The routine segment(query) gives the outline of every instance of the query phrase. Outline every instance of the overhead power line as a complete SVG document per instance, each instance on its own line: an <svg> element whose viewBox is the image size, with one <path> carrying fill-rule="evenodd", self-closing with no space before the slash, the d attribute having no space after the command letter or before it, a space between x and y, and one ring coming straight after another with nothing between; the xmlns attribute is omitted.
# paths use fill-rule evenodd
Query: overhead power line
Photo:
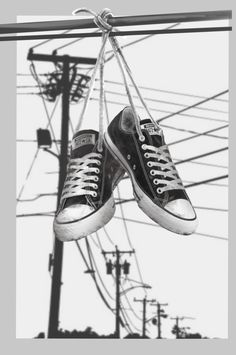
<svg viewBox="0 0 236 355"><path fill-rule="evenodd" d="M20 200L26 185L29 178L32 172L32 170L38 155L40 150L38 147L35 153L32 161L30 165L29 169L27 173L24 181L18 195L17 200ZM55 111L59 102L59 96L55 103L52 111L51 112L50 116L47 115L48 121L46 128L47 128L52 125L51 124L52 119L55 113Z"/></svg>
<svg viewBox="0 0 236 355"><path fill-rule="evenodd" d="M184 28L165 30L166 29L160 30L153 30L149 29L143 30L120 31L118 32L116 31L110 32L109 37L126 36L132 36L153 34L157 35L170 34L193 33L217 32L225 32L232 31L232 26L218 26L216 27L196 27ZM75 38L93 38L102 36L102 32L95 33L89 32L84 33L62 34L57 34L35 35L29 35L7 36L0 36L0 41L20 41L45 39L46 40L52 39Z"/></svg>
<svg viewBox="0 0 236 355"><path fill-rule="evenodd" d="M205 136L210 133L227 128L229 125L228 124L215 128L199 133L192 136L188 137L178 140L168 143L168 146L174 145L180 143L196 138L203 136ZM215 136L218 138L223 139L228 139L228 137L219 136Z"/></svg>
<svg viewBox="0 0 236 355"><path fill-rule="evenodd" d="M212 178L202 181L193 183L185 186L185 188L195 187L196 186L201 185L205 183L216 181L228 178L228 174L220 176L213 178Z"/></svg>
<svg viewBox="0 0 236 355"><path fill-rule="evenodd" d="M173 101L164 100L151 98L147 97L143 97L144 100L147 101L164 104L166 104L174 106L178 106L183 107L189 109L190 107L190 106L183 103L181 103ZM229 113L226 111L212 108L200 107L197 106L195 107L197 110L214 112L220 113L227 114ZM124 93L119 92L105 89L107 94L122 96L122 97L126 97L128 96ZM140 98L136 95L131 96L135 99L136 99ZM98 87L93 90L95 91L99 91ZM170 112L168 111L160 110L160 112Z"/></svg>
<svg viewBox="0 0 236 355"><path fill-rule="evenodd" d="M48 39L46 40L41 42L37 44L30 48L33 49L38 48L38 47L43 45L51 41L53 39ZM63 32L61 33L64 34L71 32L70 31L72 30L67 30Z"/></svg>
<svg viewBox="0 0 236 355"><path fill-rule="evenodd" d="M227 120L217 119L209 117L205 117L192 114L190 114L180 113L179 115L193 118L197 119L213 121L218 122L228 122ZM107 100L107 103L114 104L122 106L127 106L127 104L126 103L112 100ZM151 107L149 107L150 111L166 113L170 113L170 111L168 111ZM139 105L135 105L136 108L144 110L144 107ZM90 100L99 101L99 98L93 97L91 97ZM158 119L157 122L160 122L161 119ZM176 113L172 114L175 115L175 114ZM163 124L162 126L164 126Z"/></svg>
<svg viewBox="0 0 236 355"><path fill-rule="evenodd" d="M174 116L175 115L181 115L188 110L195 108L198 106L203 104L214 99L227 93L228 93L229 90L225 90L223 91L205 99L197 102L197 103L191 105L176 112L170 114L166 116L161 118L162 119L158 119L158 122L161 122L166 119Z"/></svg>
<svg viewBox="0 0 236 355"><path fill-rule="evenodd" d="M150 226L155 227L161 228L158 224L147 222L145 222L128 218L126 218L126 221ZM215 239L225 240L228 241L228 238L219 236L217 236L209 234L195 232L193 235L198 235L207 237ZM112 218L118 219L122 219L122 217L115 216ZM189 238L189 236L185 236L185 238Z"/></svg>
<svg viewBox="0 0 236 355"><path fill-rule="evenodd" d="M170 94L187 97L203 99L207 99L207 97L203 96L195 95L197 94L192 94L176 91L167 90L150 87L144 86L140 86L139 84L139 88L145 90L164 93ZM116 85L123 86L123 83L121 82L109 80L104 80L105 83L108 83ZM212 101L219 101L223 102L228 103L228 100L217 97L217 98L212 99ZM128 86L133 87L132 83ZM98 80L100 79L96 79L96 81Z"/></svg>
<svg viewBox="0 0 236 355"><path fill-rule="evenodd" d="M219 176L204 180L197 182L195 182L185 186L186 189L192 187L200 185L203 185L212 182L228 178L228 174L220 176ZM117 206L119 204L123 204L123 203L135 201L134 197L129 199L123 199L116 202Z"/></svg>
<svg viewBox="0 0 236 355"><path fill-rule="evenodd" d="M129 16L113 16L107 19L108 24L114 27L145 25L179 22L192 22L224 20L228 20L232 18L232 11L228 10L221 11L213 11L191 12L164 14L139 15ZM87 18L83 18L72 20L49 21L33 22L16 23L0 24L0 34L16 33L46 31L66 30L92 28L97 28L97 26L94 22L92 17Z"/></svg>
<svg viewBox="0 0 236 355"><path fill-rule="evenodd" d="M175 165L177 165L192 161L196 159L202 158L204 157L213 155L224 151L228 150L228 147L223 147L225 148L222 148L212 151L205 153L195 156L185 159L182 160L175 163Z"/></svg>

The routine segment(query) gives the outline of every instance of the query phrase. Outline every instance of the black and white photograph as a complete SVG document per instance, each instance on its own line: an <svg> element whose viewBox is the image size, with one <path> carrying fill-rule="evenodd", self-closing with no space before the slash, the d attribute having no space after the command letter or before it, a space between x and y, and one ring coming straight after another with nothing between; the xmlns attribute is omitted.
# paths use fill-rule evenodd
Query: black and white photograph
<svg viewBox="0 0 236 355"><path fill-rule="evenodd" d="M229 117L229 37L231 30L232 10L226 7L218 11L178 12L141 14L112 11L109 2L98 11L88 7L86 2L78 2L78 8L69 8L65 16L18 15L16 23L0 25L1 40L16 42L16 274L16 339L81 338L169 340L178 339L228 339L228 139Z"/></svg>

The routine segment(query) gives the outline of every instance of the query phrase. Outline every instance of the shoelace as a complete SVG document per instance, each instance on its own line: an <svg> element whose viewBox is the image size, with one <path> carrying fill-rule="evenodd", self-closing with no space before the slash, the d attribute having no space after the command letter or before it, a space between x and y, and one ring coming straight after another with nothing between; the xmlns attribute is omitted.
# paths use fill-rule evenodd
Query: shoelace
<svg viewBox="0 0 236 355"><path fill-rule="evenodd" d="M62 199L65 199L71 197L85 195L90 195L93 197L97 197L97 192L93 190L98 190L98 185L95 183L99 181L98 175L101 170L91 164L99 166L101 165L101 161L102 155L98 153L89 153L82 158L78 158L70 159L68 166L68 171L62 195Z"/></svg>
<svg viewBox="0 0 236 355"><path fill-rule="evenodd" d="M171 158L169 150L167 144L157 148L151 145L142 144L142 150L150 150L144 153L144 157L148 159L151 158L156 161L148 160L147 165L148 167L152 167L150 174L153 176L158 175L159 177L154 179L153 182L156 186L160 184L165 186L161 187L158 187L156 191L160 194L165 191L177 189L184 189L181 178L180 179L175 166Z"/></svg>
<svg viewBox="0 0 236 355"><path fill-rule="evenodd" d="M99 109L99 128L98 151L102 152L103 126L103 117L104 95L104 64L105 62L104 57L104 53L107 40L109 39L115 56L122 75L128 98L134 114L136 128L140 141L144 142L144 137L140 125L140 120L130 91L129 84L126 78L126 72L143 106L151 120L158 130L160 130L160 127L154 119L144 100L138 87L134 79L130 68L123 54L122 49L119 45L118 40L114 37L109 36L111 31L117 31L117 29L112 27L107 21L108 19L113 17L111 10L106 8L99 13L98 14L91 10L86 8L80 8L73 11L73 16L82 13L87 13L93 16L93 19L95 23L102 32L102 45L98 57L90 82L90 86L84 101L84 104L80 115L79 122L76 128L76 132L79 130L85 113L94 84L97 70L100 68L100 86Z"/></svg>

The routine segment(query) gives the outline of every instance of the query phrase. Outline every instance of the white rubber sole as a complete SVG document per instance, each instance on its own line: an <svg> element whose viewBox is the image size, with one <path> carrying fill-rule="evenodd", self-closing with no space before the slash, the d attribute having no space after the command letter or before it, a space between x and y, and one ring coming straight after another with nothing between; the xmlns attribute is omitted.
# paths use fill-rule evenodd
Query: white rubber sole
<svg viewBox="0 0 236 355"><path fill-rule="evenodd" d="M138 185L136 181L132 170L128 164L110 138L107 131L104 135L104 142L107 147L118 160L128 173L131 179L133 187L134 193L134 197L138 204L141 210L154 221L163 227L175 233L185 235L189 235L193 233L196 229L198 224L197 218L192 220L188 220L180 218L168 212L162 208L158 206L146 195Z"/></svg>
<svg viewBox="0 0 236 355"><path fill-rule="evenodd" d="M115 211L115 202L113 196L100 208L100 209L84 218L74 222L62 223L58 223L57 218L54 219L53 227L56 237L63 242L77 240L85 237L95 232L107 224L114 215Z"/></svg>

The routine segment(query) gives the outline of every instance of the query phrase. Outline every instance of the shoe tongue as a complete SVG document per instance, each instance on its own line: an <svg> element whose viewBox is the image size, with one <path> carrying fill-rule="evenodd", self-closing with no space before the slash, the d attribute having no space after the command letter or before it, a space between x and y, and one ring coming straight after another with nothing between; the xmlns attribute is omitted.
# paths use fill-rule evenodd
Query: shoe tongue
<svg viewBox="0 0 236 355"><path fill-rule="evenodd" d="M73 136L73 138L71 144L71 158L80 158L87 154L91 153L93 150L95 145L98 138L98 132L93 130L83 130L78 132Z"/></svg>
<svg viewBox="0 0 236 355"><path fill-rule="evenodd" d="M144 119L140 121L140 126L144 134L145 133L146 133L145 136L148 136L149 140L151 144L158 147L164 145L165 143L163 133L161 129L158 129L156 125L155 126L151 120L152 119Z"/></svg>

